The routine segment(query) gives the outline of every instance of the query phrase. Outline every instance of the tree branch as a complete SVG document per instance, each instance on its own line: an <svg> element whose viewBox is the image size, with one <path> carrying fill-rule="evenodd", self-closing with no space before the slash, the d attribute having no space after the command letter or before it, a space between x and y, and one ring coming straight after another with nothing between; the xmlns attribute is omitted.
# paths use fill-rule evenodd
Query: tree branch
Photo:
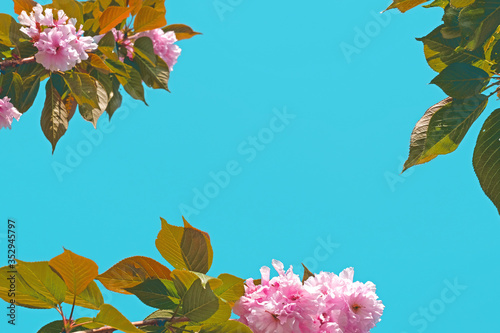
<svg viewBox="0 0 500 333"><path fill-rule="evenodd" d="M136 322L131 323L138 328L148 326L164 326L165 324L168 320L164 319L152 319L150 320ZM100 328L75 332L71 332L74 333L109 333L119 330L109 326L105 326Z"/></svg>
<svg viewBox="0 0 500 333"><path fill-rule="evenodd" d="M11 59L0 62L0 69L4 70L5 68L10 67L16 66L28 63L31 63L35 62L35 58L34 56L32 57L20 59Z"/></svg>

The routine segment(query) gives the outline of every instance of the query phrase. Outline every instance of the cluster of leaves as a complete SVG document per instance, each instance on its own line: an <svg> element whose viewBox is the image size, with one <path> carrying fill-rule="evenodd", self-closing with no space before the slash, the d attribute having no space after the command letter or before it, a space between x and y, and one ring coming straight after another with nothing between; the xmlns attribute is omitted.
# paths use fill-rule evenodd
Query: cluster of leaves
<svg viewBox="0 0 500 333"><path fill-rule="evenodd" d="M430 82L439 86L448 97L428 109L416 125L411 135L410 150L409 157L404 166L405 170L415 165L425 163L440 155L451 153L456 149L472 125L485 109L490 97L496 95L500 97L500 6L500 0L435 0L424 7L439 7L444 10L443 23L426 36L418 39L424 44L424 53L430 67L439 74ZM482 126L474 151L473 164L476 174L485 193L500 211L500 109L495 109ZM389 9L396 8L404 12L429 0L394 0Z"/></svg>
<svg viewBox="0 0 500 333"><path fill-rule="evenodd" d="M128 333L197 332L202 333L227 332L231 333L252 333L250 329L242 323L230 319L233 305L244 293L244 280L229 274L221 274L217 278L206 275L212 263L213 251L208 234L193 227L184 219L184 227L172 226L162 219L162 227L156 239L156 246L161 255L173 266L173 270L148 257L137 256L124 259L103 273L98 275L98 267L95 262L65 249L63 253L48 261L38 262L25 262L18 260L16 264L0 268L0 298L8 302L13 302L17 305L37 309L55 309L62 315L62 320L53 321L39 330L38 333L103 332L118 330ZM134 295L145 304L157 310L140 322L132 323L127 319L113 306L104 303L102 295L97 284L94 280L98 280L106 288L116 293ZM74 306L78 306L99 311L94 318L72 318ZM72 304L71 314L68 319L63 312L62 303ZM11 283L15 283L15 297L12 293Z"/></svg>
<svg viewBox="0 0 500 333"><path fill-rule="evenodd" d="M23 114L32 106L37 95L42 81L48 79L45 86L46 98L41 117L41 127L47 139L51 142L53 152L58 141L65 133L77 107L82 117L96 126L98 118L105 112L111 117L122 103L121 86L131 97L145 102L143 82L150 88L168 90L169 70L167 65L154 51L151 39L147 37L142 37L135 40L133 61L127 58L122 62L119 58L126 55L126 49L115 41L111 30L115 28L124 32L127 37L145 31L161 28L165 31L174 31L178 40L187 39L197 34L190 27L180 24L167 25L165 17L166 10L164 0L96 0L81 2L74 0L54 0L52 4L45 5L44 8L62 9L69 17L77 20L77 27L83 25L86 36L105 35L100 41L98 50L90 54L88 59L67 72L50 72L33 60L37 51L29 37L20 31L21 25L8 14L0 14L0 67L2 71L0 78L0 98L7 96L11 98L11 103ZM14 0L15 12L19 15L23 10L30 14L36 3L32 0Z"/></svg>

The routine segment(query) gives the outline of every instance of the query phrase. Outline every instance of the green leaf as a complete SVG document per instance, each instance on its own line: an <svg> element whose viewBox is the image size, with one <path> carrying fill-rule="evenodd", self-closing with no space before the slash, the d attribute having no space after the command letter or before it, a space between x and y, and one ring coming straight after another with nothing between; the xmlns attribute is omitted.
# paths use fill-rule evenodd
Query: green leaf
<svg viewBox="0 0 500 333"><path fill-rule="evenodd" d="M104 305L104 300L99 288L96 283L93 281L88 284L88 286L81 293L77 295L75 305L91 309L98 310L103 303ZM68 291L65 298L64 302L68 304L73 304L74 294Z"/></svg>
<svg viewBox="0 0 500 333"><path fill-rule="evenodd" d="M497 109L489 116L483 125L479 135L477 141L474 151L473 160L474 169L483 190L500 212L500 173L497 171L500 170L500 109Z"/></svg>
<svg viewBox="0 0 500 333"><path fill-rule="evenodd" d="M28 284L20 274L16 273L15 269L8 266L0 267L0 298L9 303L13 302L17 305L37 309L46 309L55 308L57 304L54 302L48 299L28 285ZM15 298L12 293L14 288L15 290ZM14 282L15 288L11 286Z"/></svg>
<svg viewBox="0 0 500 333"><path fill-rule="evenodd" d="M238 277L228 274L224 273L220 275L219 274L218 279L222 280L222 285L214 290L215 294L226 301L231 302L235 302L239 300L243 296L245 292L244 287L244 280Z"/></svg>
<svg viewBox="0 0 500 333"><path fill-rule="evenodd" d="M154 48L152 40L148 37L140 37L135 41L134 46L134 50L142 59L146 61L151 65L155 66L157 61L157 57L154 51Z"/></svg>
<svg viewBox="0 0 500 333"><path fill-rule="evenodd" d="M53 0L53 6L58 9L62 9L66 14L69 18L74 18L77 20L77 24L74 25L77 27L84 23L83 16L83 6L80 2L73 0Z"/></svg>
<svg viewBox="0 0 500 333"><path fill-rule="evenodd" d="M219 305L217 311L207 319L203 321L203 324L220 323L226 322L230 319L232 311L231 305L227 303L223 300L219 298L218 301Z"/></svg>
<svg viewBox="0 0 500 333"><path fill-rule="evenodd" d="M162 256L176 269L185 269L202 273L207 273L212 263L213 251L208 236L202 232L188 225L183 228L170 225L162 218L162 228L156 240L156 246Z"/></svg>
<svg viewBox="0 0 500 333"><path fill-rule="evenodd" d="M98 90L95 79L93 79L90 75L85 73L70 72L66 72L60 75L63 78L73 95L76 100L80 106L86 104L92 109L100 107L100 95L98 95ZM53 76L59 75L59 74L54 74Z"/></svg>
<svg viewBox="0 0 500 333"><path fill-rule="evenodd" d="M143 101L147 105L144 95L144 88L142 84L142 80L139 72L130 65L109 59L107 59L106 62L111 69L117 74L116 77L119 82L123 86L125 90L132 98Z"/></svg>
<svg viewBox="0 0 500 333"><path fill-rule="evenodd" d="M313 277L315 276L303 263L302 265L304 269L304 273L302 281L303 284L309 277Z"/></svg>
<svg viewBox="0 0 500 333"><path fill-rule="evenodd" d="M149 7L143 6L139 11L134 21L134 30L136 33L155 29L164 27L167 23L165 16L165 11L156 9Z"/></svg>
<svg viewBox="0 0 500 333"><path fill-rule="evenodd" d="M58 321L54 321L42 327L37 333L60 333L62 332L64 328L64 324L62 320L56 320Z"/></svg>
<svg viewBox="0 0 500 333"><path fill-rule="evenodd" d="M146 317L144 320L161 319L170 320L174 314L175 313L171 310L156 310L156 311Z"/></svg>
<svg viewBox="0 0 500 333"><path fill-rule="evenodd" d="M453 6L456 8L462 8L470 5L474 3L476 1L474 0L451 0L450 2L452 6Z"/></svg>
<svg viewBox="0 0 500 333"><path fill-rule="evenodd" d="M455 98L467 98L479 94L486 86L490 78L488 74L483 70L465 63L453 63L441 71L431 82L432 83L438 85L448 96Z"/></svg>
<svg viewBox="0 0 500 333"><path fill-rule="evenodd" d="M195 322L202 322L208 319L217 312L219 305L219 299L210 288L203 288L201 280L194 281L182 299L183 309L183 315Z"/></svg>
<svg viewBox="0 0 500 333"><path fill-rule="evenodd" d="M422 41L424 45L424 52L429 66L435 71L440 72L450 64L458 62L472 64L479 68L488 69L491 64L485 58L484 52L482 48L480 48L474 51L470 51L463 49L459 49L461 39L459 37L455 38L444 38L441 31L446 27L442 25L435 29L428 35L417 40Z"/></svg>
<svg viewBox="0 0 500 333"><path fill-rule="evenodd" d="M129 288L124 288L130 293L136 295L144 304L158 309L171 310L176 309L180 302L180 298L172 281L161 279L155 279L153 280L147 280L136 286Z"/></svg>
<svg viewBox="0 0 500 333"><path fill-rule="evenodd" d="M108 304L104 304L100 307L100 311L94 320L94 322L109 326L117 329L126 333L144 333L137 328L124 316L115 308Z"/></svg>
<svg viewBox="0 0 500 333"><path fill-rule="evenodd" d="M252 333L251 329L245 325L237 321L228 321L224 323L205 325L204 325L199 332L200 333Z"/></svg>
<svg viewBox="0 0 500 333"><path fill-rule="evenodd" d="M476 0L473 4L462 9L459 16L459 24L464 42L465 47L470 50L474 50L480 47L490 38L500 24L500 0Z"/></svg>
<svg viewBox="0 0 500 333"><path fill-rule="evenodd" d="M94 261L78 255L68 250L64 249L63 253L53 258L49 261L49 265L61 276L71 293L78 295L84 291L87 287L98 275L98 266Z"/></svg>
<svg viewBox="0 0 500 333"><path fill-rule="evenodd" d="M18 259L17 260L16 268L18 272L23 278L29 286L49 300L57 304L61 304L64 300L67 289L64 282L57 274L53 272L47 261L41 262L24 262Z"/></svg>
<svg viewBox="0 0 500 333"><path fill-rule="evenodd" d="M68 124L70 117L69 113L59 93L52 83L52 78L46 83L46 97L44 106L42 110L41 121L41 126L45 136L52 143L52 151L54 152L56 145L59 140L65 133L68 127Z"/></svg>
<svg viewBox="0 0 500 333"><path fill-rule="evenodd" d="M33 104L38 93L40 85L40 76L36 75L28 77L24 80L23 85L23 89L21 101L19 108L19 112L24 113L29 110L29 109Z"/></svg>
<svg viewBox="0 0 500 333"><path fill-rule="evenodd" d="M20 75L14 72L11 72L0 76L1 84L0 89L1 87L0 98L8 97L12 100L10 102L18 109L20 108L21 100L23 89L23 83L22 79Z"/></svg>
<svg viewBox="0 0 500 333"><path fill-rule="evenodd" d="M200 34L202 33L196 32L190 27L186 25L182 24L173 24L167 26L162 29L165 32L169 31L173 31L175 33L177 40L179 40L188 39Z"/></svg>
<svg viewBox="0 0 500 333"><path fill-rule="evenodd" d="M118 61L118 57L116 53L114 52L116 47L116 42L113 33L110 31L105 34L99 42L98 45L98 50L102 53L109 59L116 61ZM105 62L105 63L109 68L109 63Z"/></svg>
<svg viewBox="0 0 500 333"><path fill-rule="evenodd" d="M387 10L396 8L398 9L403 13L419 5L428 1L430 0L393 0L393 2L387 9Z"/></svg>
<svg viewBox="0 0 500 333"><path fill-rule="evenodd" d="M433 2L427 5L423 6L425 8L439 7L444 8L450 4L450 0L434 0Z"/></svg>
<svg viewBox="0 0 500 333"><path fill-rule="evenodd" d="M157 57L155 66L153 65L139 56L134 57L134 61L138 66L142 79L148 87L155 89L163 89L169 91L168 87L169 75L169 68L167 64L158 56Z"/></svg>
<svg viewBox="0 0 500 333"><path fill-rule="evenodd" d="M417 123L411 135L410 150L409 157L404 166L404 171L415 165L425 163L440 155L451 153L456 149L474 122L480 115L487 105L488 99L483 95L479 95L468 99L460 100L454 100L451 98L447 98L428 109L423 116Z"/></svg>
<svg viewBox="0 0 500 333"><path fill-rule="evenodd" d="M94 83L96 87L98 102L98 107L92 107L88 104L79 104L80 113L84 119L92 123L95 129L96 128L97 122L100 117L105 111L109 102L108 95L106 90L99 81L95 81Z"/></svg>
<svg viewBox="0 0 500 333"><path fill-rule="evenodd" d="M116 264L104 273L98 276L97 279L108 289L115 292L126 294L132 294L124 289L129 288L139 285L141 283L151 279L170 279L170 271L167 267L148 257L134 256L123 260Z"/></svg>

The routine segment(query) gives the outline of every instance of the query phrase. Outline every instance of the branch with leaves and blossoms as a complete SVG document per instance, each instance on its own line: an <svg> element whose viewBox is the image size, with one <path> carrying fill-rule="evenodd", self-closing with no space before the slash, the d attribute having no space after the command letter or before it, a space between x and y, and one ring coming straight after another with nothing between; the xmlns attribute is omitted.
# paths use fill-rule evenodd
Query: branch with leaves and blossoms
<svg viewBox="0 0 500 333"><path fill-rule="evenodd" d="M45 86L46 96L41 115L41 127L54 152L57 143L65 133L77 108L82 117L96 126L99 118L106 112L110 118L122 103L121 87L133 98L145 102L143 83L150 88L168 90L168 81L181 51L176 42L199 34L186 25L178 24L167 25L165 17L166 11L164 0L100 0L79 2L75 0L55 0L50 4L43 6L31 0L14 0L14 8L19 22L7 14L0 14L0 20L4 22L0 27L0 105L0 128L12 126L13 119L19 120L21 115L29 110L33 104L43 81L47 80Z"/></svg>
<svg viewBox="0 0 500 333"><path fill-rule="evenodd" d="M273 266L279 274L272 278L270 268L263 266L261 270L261 280L243 279L223 272L216 277L208 275L213 259L213 251L208 234L191 226L184 218L184 227L171 225L161 218L161 229L157 236L155 244L160 254L174 269L169 268L151 258L140 256L126 258L100 274L96 262L65 249L63 253L47 261L35 262L14 261L8 266L0 267L0 298L14 306L20 306L37 309L55 309L61 317L39 329L36 333L110 333L118 330L127 333L151 333L180 332L217 333L221 332L250 333L300 332L305 333L368 333L380 320L384 307L375 292L375 285L371 283L353 282L353 268L348 268L338 275L324 272L314 275L305 266L302 280L293 271L291 266L286 272L281 262L273 259ZM110 291L128 295L134 295L144 304L157 310L141 321L131 322L112 305L105 304L96 280ZM95 317L73 318L74 310L78 306L98 311ZM16 284L16 297L9 294L12 282ZM238 320L230 319L232 313L239 316ZM69 305L70 315L64 314Z"/></svg>

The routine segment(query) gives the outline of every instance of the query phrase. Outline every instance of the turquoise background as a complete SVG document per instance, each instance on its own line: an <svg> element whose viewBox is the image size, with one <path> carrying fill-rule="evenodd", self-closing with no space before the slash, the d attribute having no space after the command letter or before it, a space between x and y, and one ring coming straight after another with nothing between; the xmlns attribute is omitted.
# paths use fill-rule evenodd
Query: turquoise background
<svg viewBox="0 0 500 333"><path fill-rule="evenodd" d="M471 161L475 139L492 106L478 120L456 152L399 175L408 151L410 131L427 108L445 97L435 85L427 85L435 74L425 63L421 43L413 39L429 33L440 22L442 9L416 9L403 15L395 11L379 14L391 1L250 1L240 0L200 1L167 1L168 23L186 23L204 35L177 43L184 49L170 79L171 94L147 89L148 107L127 97L110 124L104 115L95 130L78 116L72 120L68 132L59 143L54 155L39 126L44 97L41 93L32 109L9 129L0 131L3 182L0 237L2 252L6 254L5 232L8 217L14 219L18 227L18 258L27 261L47 260L61 253L62 246L98 262L101 273L125 257L136 255L148 256L164 262L154 245L161 217L180 226L183 213L193 225L210 233L215 254L211 275L227 272L246 278L259 276L259 268L278 258L301 274L300 263L305 261L312 270L339 272L346 267L355 266L355 280L374 282L386 307L382 321L372 332L408 333L491 332L493 318L489 313L500 295L499 288L488 286L500 273L498 264L500 227L497 210L482 192L474 174ZM6 310L1 310L0 331L30 333L59 316L54 310L37 311L18 308L17 326L7 325ZM153 311L133 297L103 291L106 302L113 304L131 320L140 320ZM214 186L211 174L225 170L229 162L235 170L223 188ZM286 126L276 120L276 113L286 111L291 116ZM212 197L204 202L194 194L207 188ZM80 310L79 316L95 315L94 311ZM251 137L259 138L255 149ZM455 283L463 287L449 289Z"/></svg>

